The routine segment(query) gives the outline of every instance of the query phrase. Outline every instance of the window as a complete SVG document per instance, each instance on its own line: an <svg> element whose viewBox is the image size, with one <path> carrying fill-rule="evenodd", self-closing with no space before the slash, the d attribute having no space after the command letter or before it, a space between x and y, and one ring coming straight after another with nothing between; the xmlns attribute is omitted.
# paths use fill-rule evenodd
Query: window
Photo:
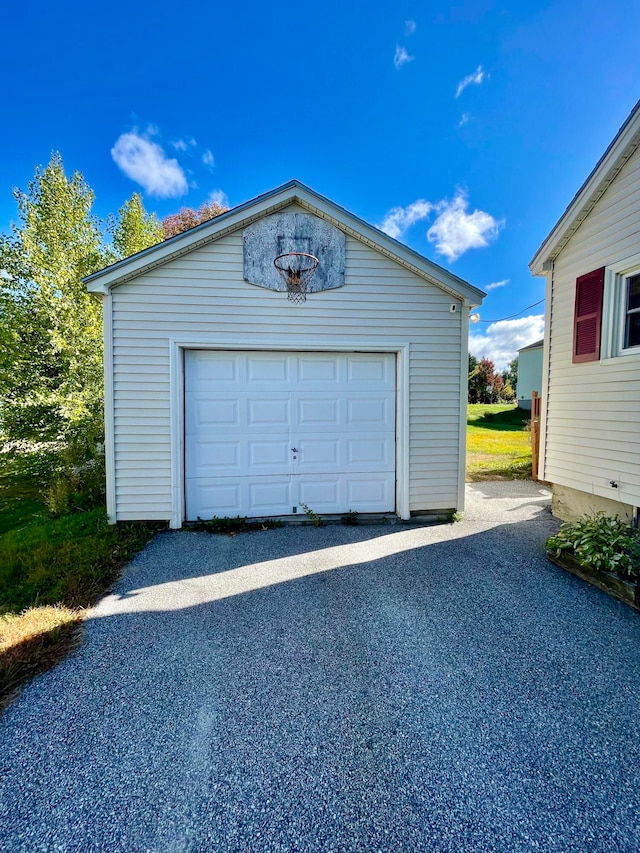
<svg viewBox="0 0 640 853"><path fill-rule="evenodd" d="M633 275L626 277L625 311L624 346L625 349L640 346L640 272Z"/></svg>
<svg viewBox="0 0 640 853"><path fill-rule="evenodd" d="M622 261L579 276L576 280L572 362L579 363L594 361L622 356L640 356L640 253Z"/></svg>

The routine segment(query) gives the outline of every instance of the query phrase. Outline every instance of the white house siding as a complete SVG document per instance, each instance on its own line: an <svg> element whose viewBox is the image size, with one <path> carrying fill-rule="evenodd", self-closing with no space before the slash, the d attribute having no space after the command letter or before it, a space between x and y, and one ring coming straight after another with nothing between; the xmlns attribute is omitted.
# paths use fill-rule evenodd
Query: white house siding
<svg viewBox="0 0 640 853"><path fill-rule="evenodd" d="M518 368L517 389L516 394L519 407L527 409L531 409L532 392L537 391L540 395L542 391L543 348L541 345L538 349L524 349L519 352L518 361Z"/></svg>
<svg viewBox="0 0 640 853"><path fill-rule="evenodd" d="M572 365L573 324L576 277L602 267L612 265L640 252L640 154L636 153L628 162L555 261L550 314L550 344L544 478L550 482L636 506L640 503L640 353ZM611 479L619 484L617 489L611 488Z"/></svg>
<svg viewBox="0 0 640 853"><path fill-rule="evenodd" d="M409 382L410 386L409 429L410 511L449 509L457 507L460 442L460 365L462 312L450 313L450 305L458 300L353 238L347 237L345 287L311 295L303 306L290 304L284 294L251 285L243 281L242 232L236 232L116 287L112 290L115 490L117 520L171 518L170 366L169 339L188 339L222 348L226 346L277 349L278 344L301 350L322 350L325 346L366 350L368 345L390 346L410 343Z"/></svg>

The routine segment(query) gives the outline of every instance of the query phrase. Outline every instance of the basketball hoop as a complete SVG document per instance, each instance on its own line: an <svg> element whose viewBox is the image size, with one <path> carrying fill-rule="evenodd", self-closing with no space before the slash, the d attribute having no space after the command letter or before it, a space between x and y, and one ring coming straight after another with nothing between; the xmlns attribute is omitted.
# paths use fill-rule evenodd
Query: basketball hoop
<svg viewBox="0 0 640 853"><path fill-rule="evenodd" d="M274 261L274 266L286 284L287 296L290 301L300 304L306 301L307 284L315 272L319 262L317 257L308 253L298 252L289 252L277 256Z"/></svg>

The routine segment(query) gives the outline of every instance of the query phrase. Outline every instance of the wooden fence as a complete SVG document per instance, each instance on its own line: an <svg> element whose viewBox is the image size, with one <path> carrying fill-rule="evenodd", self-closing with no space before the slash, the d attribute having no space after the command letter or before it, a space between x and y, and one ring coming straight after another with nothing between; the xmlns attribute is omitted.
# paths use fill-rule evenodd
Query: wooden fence
<svg viewBox="0 0 640 853"><path fill-rule="evenodd" d="M531 436L532 458L532 480L538 480L539 458L540 432L540 421L541 399L537 391L532 391L531 414Z"/></svg>

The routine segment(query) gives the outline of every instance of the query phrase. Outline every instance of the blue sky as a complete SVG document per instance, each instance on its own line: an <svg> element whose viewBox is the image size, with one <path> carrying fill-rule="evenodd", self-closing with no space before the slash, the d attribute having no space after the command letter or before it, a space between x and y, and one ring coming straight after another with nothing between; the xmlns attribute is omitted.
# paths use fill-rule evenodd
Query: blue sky
<svg viewBox="0 0 640 853"><path fill-rule="evenodd" d="M61 152L67 171L80 170L96 194L95 212L102 217L118 209L135 190L142 193L146 207L162 216L212 198L236 205L295 177L489 293L480 312L483 321L472 328L472 351L504 363L521 347L541 336L542 304L497 327L486 321L508 317L544 297L544 280L530 277L528 262L640 97L640 4L627 0L553 0L458 0L454 5L441 2L352 3L222 2L193 0L183 7L146 2L100 4L34 2L8 4L3 13L3 130L0 140L0 229L6 232L17 214L11 187L26 187L37 164L46 164L53 149Z"/></svg>

